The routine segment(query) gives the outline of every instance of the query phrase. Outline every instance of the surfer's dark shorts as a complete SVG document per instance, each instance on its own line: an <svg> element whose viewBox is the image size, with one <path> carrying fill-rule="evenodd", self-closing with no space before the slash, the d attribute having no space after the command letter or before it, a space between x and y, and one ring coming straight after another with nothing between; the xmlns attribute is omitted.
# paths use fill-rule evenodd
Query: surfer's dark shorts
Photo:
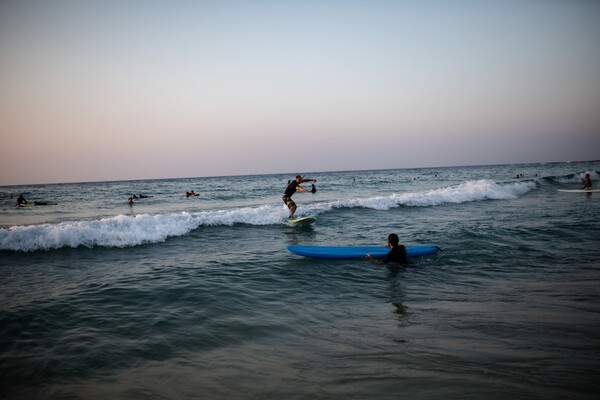
<svg viewBox="0 0 600 400"><path fill-rule="evenodd" d="M287 207L291 209L294 206L296 206L295 202L289 197L285 195L283 195L282 198L283 202L287 205Z"/></svg>

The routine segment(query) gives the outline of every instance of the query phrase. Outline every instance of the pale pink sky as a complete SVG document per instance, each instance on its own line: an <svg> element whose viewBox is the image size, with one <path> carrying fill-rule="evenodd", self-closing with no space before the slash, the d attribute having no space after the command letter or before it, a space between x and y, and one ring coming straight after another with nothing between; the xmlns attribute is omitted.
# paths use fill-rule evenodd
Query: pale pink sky
<svg viewBox="0 0 600 400"><path fill-rule="evenodd" d="M343 170L600 159L600 23L600 2L586 1L326 1L322 2L246 1L188 2L107 1L89 2L32 0L0 3L0 185L15 184Z"/></svg>

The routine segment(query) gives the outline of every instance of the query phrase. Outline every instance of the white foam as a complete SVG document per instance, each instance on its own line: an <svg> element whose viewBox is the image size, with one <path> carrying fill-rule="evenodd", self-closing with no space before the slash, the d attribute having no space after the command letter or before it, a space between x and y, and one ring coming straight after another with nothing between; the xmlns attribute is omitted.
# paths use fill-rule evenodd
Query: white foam
<svg viewBox="0 0 600 400"><path fill-rule="evenodd" d="M334 202L333 206L338 208L345 207L361 207L379 210L387 210L394 207L403 206L418 206L422 207L435 206L447 203L460 203L487 200L507 200L514 199L528 192L536 187L535 182L531 181L500 185L490 180L479 180L477 181L469 181L456 186L441 188L428 191L397 194L360 199L356 199Z"/></svg>
<svg viewBox="0 0 600 400"><path fill-rule="evenodd" d="M244 223L256 225L264 225L285 222L286 208L271 206L263 206L256 208L244 208L193 213L183 212L179 213L151 215L141 214L133 216L121 215L98 220L65 222L54 224L46 224L23 226L14 226L7 229L0 229L0 250L31 251L83 246L88 247L100 246L109 247L125 247L134 246L146 243L157 243L165 241L169 237L182 236L201 226L217 226L222 225L229 226L239 223Z"/></svg>

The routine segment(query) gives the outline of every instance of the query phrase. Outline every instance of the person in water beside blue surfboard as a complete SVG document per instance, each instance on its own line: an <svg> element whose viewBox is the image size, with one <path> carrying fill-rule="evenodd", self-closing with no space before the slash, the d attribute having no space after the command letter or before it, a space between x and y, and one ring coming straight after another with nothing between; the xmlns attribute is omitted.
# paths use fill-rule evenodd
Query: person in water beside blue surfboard
<svg viewBox="0 0 600 400"><path fill-rule="evenodd" d="M299 185L302 183L307 182L317 182L316 179L305 178L297 174L295 180L289 182L282 197L283 201L290 210L290 214L289 219L292 220L294 219L294 214L296 210L297 206L291 198L294 193L298 190L306 192L307 190ZM316 191L316 190L313 184L313 190Z"/></svg>
<svg viewBox="0 0 600 400"><path fill-rule="evenodd" d="M408 257L406 249L404 245L399 244L399 239L398 234L392 233L388 235L387 245L390 249L390 250L381 262L385 263L392 262L404 265L409 265L412 263ZM372 255L368 254L364 257L367 259L372 259Z"/></svg>

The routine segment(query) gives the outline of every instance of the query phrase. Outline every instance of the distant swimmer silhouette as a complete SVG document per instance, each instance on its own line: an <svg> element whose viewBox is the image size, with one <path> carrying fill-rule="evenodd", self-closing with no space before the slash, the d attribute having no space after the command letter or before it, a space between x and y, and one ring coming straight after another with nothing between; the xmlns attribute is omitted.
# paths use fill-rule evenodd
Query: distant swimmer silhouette
<svg viewBox="0 0 600 400"><path fill-rule="evenodd" d="M17 199L17 205L19 205L28 204L27 200L24 198L22 194L21 193Z"/></svg>
<svg viewBox="0 0 600 400"><path fill-rule="evenodd" d="M57 205L58 203L53 202L39 201L34 201L34 205L37 206L44 206L53 205Z"/></svg>

